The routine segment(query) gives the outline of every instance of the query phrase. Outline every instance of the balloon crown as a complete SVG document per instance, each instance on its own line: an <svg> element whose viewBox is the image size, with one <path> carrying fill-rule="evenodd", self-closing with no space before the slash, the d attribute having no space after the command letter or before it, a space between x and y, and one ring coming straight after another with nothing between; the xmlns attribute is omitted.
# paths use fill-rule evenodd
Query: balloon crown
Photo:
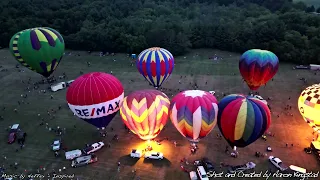
<svg viewBox="0 0 320 180"><path fill-rule="evenodd" d="M162 48L158 47L151 47L153 48L149 48L148 50L153 51L158 51Z"/></svg>
<svg viewBox="0 0 320 180"><path fill-rule="evenodd" d="M263 53L270 52L268 50L256 49L251 49L254 51Z"/></svg>

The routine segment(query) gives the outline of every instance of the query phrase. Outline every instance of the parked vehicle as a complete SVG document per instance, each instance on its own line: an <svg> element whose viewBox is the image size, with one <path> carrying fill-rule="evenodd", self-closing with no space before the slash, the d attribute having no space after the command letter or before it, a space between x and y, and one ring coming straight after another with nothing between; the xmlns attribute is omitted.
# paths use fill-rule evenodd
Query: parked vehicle
<svg viewBox="0 0 320 180"><path fill-rule="evenodd" d="M15 142L16 138L16 133L12 132L14 133L10 133L8 137L8 144L11 144Z"/></svg>
<svg viewBox="0 0 320 180"><path fill-rule="evenodd" d="M66 88L66 83L64 82L61 82L57 83L53 85L50 87L53 92L55 92L63 89Z"/></svg>
<svg viewBox="0 0 320 180"><path fill-rule="evenodd" d="M288 169L288 167L284 165L282 161L278 158L273 156L269 156L269 159L272 164L277 167L280 171L284 171Z"/></svg>
<svg viewBox="0 0 320 180"><path fill-rule="evenodd" d="M146 152L145 154L145 158L148 159L156 159L161 160L165 157L163 157L163 153L159 152L156 152L152 151L150 152Z"/></svg>
<svg viewBox="0 0 320 180"><path fill-rule="evenodd" d="M214 91L209 91L210 94L215 95L216 92Z"/></svg>
<svg viewBox="0 0 320 180"><path fill-rule="evenodd" d="M305 168L299 167L294 165L290 165L289 168L291 171L305 174L307 171Z"/></svg>
<svg viewBox="0 0 320 180"><path fill-rule="evenodd" d="M65 156L67 160L72 160L76 158L81 156L82 154L81 150L77 149L78 150L74 150L66 152L65 151Z"/></svg>
<svg viewBox="0 0 320 180"><path fill-rule="evenodd" d="M229 173L242 172L247 170L254 169L256 165L256 164L252 162L248 162L248 163L242 165L234 166L230 166L228 170Z"/></svg>
<svg viewBox="0 0 320 180"><path fill-rule="evenodd" d="M207 158L203 158L202 161L202 165L208 173L212 171L214 171L214 166L212 162Z"/></svg>
<svg viewBox="0 0 320 180"><path fill-rule="evenodd" d="M15 131L16 132L19 128L19 124L13 124L11 127L10 131Z"/></svg>
<svg viewBox="0 0 320 180"><path fill-rule="evenodd" d="M61 144L60 140L55 140L52 145L52 150L55 151L59 151L61 146Z"/></svg>
<svg viewBox="0 0 320 180"><path fill-rule="evenodd" d="M67 87L69 87L74 81L75 80L70 80L66 82Z"/></svg>
<svg viewBox="0 0 320 180"><path fill-rule="evenodd" d="M130 154L130 157L135 158L140 158L142 155L142 151L141 150L133 149L132 150Z"/></svg>
<svg viewBox="0 0 320 180"><path fill-rule="evenodd" d="M200 178L200 180L209 180L209 179L205 170L203 166L198 166L197 169L198 174Z"/></svg>
<svg viewBox="0 0 320 180"><path fill-rule="evenodd" d="M98 161L97 157L94 155L85 155L87 156L82 156L77 158L72 161L71 166L72 167L78 167L90 164Z"/></svg>
<svg viewBox="0 0 320 180"><path fill-rule="evenodd" d="M267 101L261 96L259 95L254 95L254 97L260 100L265 104L268 105Z"/></svg>
<svg viewBox="0 0 320 180"><path fill-rule="evenodd" d="M18 138L18 143L23 141L24 142L25 141L26 133L20 130L21 131L18 130L16 134L17 140Z"/></svg>
<svg viewBox="0 0 320 180"><path fill-rule="evenodd" d="M12 124L10 131L9 130L8 140L8 144L10 144L14 143L17 137L17 133L19 126L19 124L14 124L13 126Z"/></svg>
<svg viewBox="0 0 320 180"><path fill-rule="evenodd" d="M96 142L98 143L94 143L83 149L84 154L90 154L97 151L102 148L105 144L102 142Z"/></svg>
<svg viewBox="0 0 320 180"><path fill-rule="evenodd" d="M189 174L190 180L198 180L198 179L197 175L195 171L193 171L189 172Z"/></svg>

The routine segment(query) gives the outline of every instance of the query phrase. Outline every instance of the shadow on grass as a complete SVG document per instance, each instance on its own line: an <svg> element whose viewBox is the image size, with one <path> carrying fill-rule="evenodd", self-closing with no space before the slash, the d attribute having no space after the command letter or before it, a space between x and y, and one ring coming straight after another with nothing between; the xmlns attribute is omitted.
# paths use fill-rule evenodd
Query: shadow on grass
<svg viewBox="0 0 320 180"><path fill-rule="evenodd" d="M133 158L129 156L131 155L127 155L120 157L119 160L121 163L122 164L128 166L133 166L141 159L139 158Z"/></svg>
<svg viewBox="0 0 320 180"><path fill-rule="evenodd" d="M144 158L143 163L148 163L152 164L157 167L167 167L171 166L171 162L167 159L165 158L161 160L151 159L145 159Z"/></svg>

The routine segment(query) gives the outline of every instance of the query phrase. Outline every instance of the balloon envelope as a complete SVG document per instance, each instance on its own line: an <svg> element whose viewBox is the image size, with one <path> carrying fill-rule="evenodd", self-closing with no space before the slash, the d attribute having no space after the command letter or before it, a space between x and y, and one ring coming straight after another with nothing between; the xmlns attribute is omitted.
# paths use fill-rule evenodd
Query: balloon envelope
<svg viewBox="0 0 320 180"><path fill-rule="evenodd" d="M9 45L10 50L13 55L19 63L33 71L37 72L45 77L49 77L54 71L57 67L63 57L64 51L65 46L64 41L60 33L55 30L51 28L45 27L40 27L38 28L34 28L21 31L15 34L11 39Z"/></svg>
<svg viewBox="0 0 320 180"><path fill-rule="evenodd" d="M174 59L172 55L168 50L161 48L157 47L153 47L145 50L139 54L138 58L136 62L137 69L139 70L140 74L142 74L147 81L155 87L160 87L165 80L168 79L172 72L174 67Z"/></svg>
<svg viewBox="0 0 320 180"><path fill-rule="evenodd" d="M265 85L277 72L279 67L279 61L277 56L273 53L269 51L265 50L256 49L252 49L247 51L241 56L239 64L239 69L242 76L251 90L257 90L261 85Z"/></svg>
<svg viewBox="0 0 320 180"><path fill-rule="evenodd" d="M203 91L199 90L188 90L180 93L175 96L172 100L170 107L170 117L172 122L178 131L191 142L194 143L198 142L201 139L207 136L215 126L217 122L218 107L216 98L208 92Z"/></svg>
<svg viewBox="0 0 320 180"><path fill-rule="evenodd" d="M219 109L218 118L218 126L222 134L227 141L231 145L229 146L243 147L247 146L255 141L262 136L269 127L271 122L271 114L269 109L265 103L258 99L254 97L250 96L246 96L239 94L233 94L223 98L218 105Z"/></svg>
<svg viewBox="0 0 320 180"><path fill-rule="evenodd" d="M298 101L298 106L300 113L304 119L310 126L315 128L316 126L316 130L319 130L320 128L320 84L315 84L313 85L308 87L301 93L299 98Z"/></svg>
<svg viewBox="0 0 320 180"><path fill-rule="evenodd" d="M70 109L75 115L98 128L106 127L115 116L119 109L124 96L124 90L122 85L120 81L115 77L109 74L101 72L92 72L81 76L76 79L67 90L66 98Z"/></svg>
<svg viewBox="0 0 320 180"><path fill-rule="evenodd" d="M155 90L139 90L141 91L136 91L130 94L126 97L124 99L120 109L120 114L123 121L126 126L134 133L144 140L150 140L155 138L161 131L167 122L168 116L168 110L170 103L170 101L167 96L163 93L159 91Z"/></svg>

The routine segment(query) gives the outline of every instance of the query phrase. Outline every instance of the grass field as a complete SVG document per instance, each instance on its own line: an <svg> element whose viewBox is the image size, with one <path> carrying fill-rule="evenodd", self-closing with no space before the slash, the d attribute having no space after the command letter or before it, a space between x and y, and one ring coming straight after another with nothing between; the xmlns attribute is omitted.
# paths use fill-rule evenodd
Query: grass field
<svg viewBox="0 0 320 180"><path fill-rule="evenodd" d="M0 50L0 65L7 69L7 72L0 72L0 84L2 85L0 93L0 115L5 118L0 123L0 134L2 138L0 155L8 157L0 162L5 166L7 174L36 173L40 166L45 167L40 173L46 176L54 170L58 172L60 168L64 167L68 168L59 174L76 175L73 179L102 180L122 179L129 180L139 179L152 180L181 180L188 179L188 174L180 170L180 159L187 157L189 161L206 156L214 162L219 172L226 170L218 168L220 162L236 165L252 161L257 163L256 172L275 169L266 158L256 158L253 154L257 151L265 152L266 146L271 145L274 151L272 155L278 156L288 165L293 164L304 167L311 171L319 170L320 166L313 155L308 155L303 152L303 148L309 146L312 135L312 130L302 119L296 107L298 97L302 89L314 83L319 83L320 77L312 72L305 70L292 70L292 65L281 63L279 71L272 82L271 80L266 87L262 87L259 91L263 97L272 97L270 104L272 108L272 123L270 131L275 133L275 137L269 138L267 142L258 139L254 144L242 149L238 149L240 156L236 160L223 152L227 144L225 140L217 138L218 128L216 127L213 132L199 143L199 151L194 155L189 155L189 143L178 132L169 121L157 139L169 137L169 141L163 141L161 145L154 145L156 149L161 150L167 159L160 161L132 160L128 155L132 148L144 146L144 142L140 140L135 136L126 132L118 114L108 126L108 134L106 138L100 137L94 127L76 118L68 108L65 98L66 90L56 92L38 93L40 89L47 89L48 85L41 85L39 89L29 92L26 90L28 78L35 82L42 80L40 75L25 69L25 72L20 72L14 67L17 63L7 50ZM176 57L175 61L176 65L172 76L163 85L164 91L170 98L181 90L193 89L193 84L196 82L201 90L216 90L218 100L225 94L238 93L248 94L248 88L242 81L238 71L238 64L239 54L212 50L196 50L183 57ZM98 71L111 72L123 83L125 90L125 95L135 90L151 88L134 67L130 66L130 60L124 53L115 56L99 57L97 53L89 55L85 52L72 52L72 56L65 56L54 75L57 77L65 72L70 80L79 76L80 71L87 72ZM86 143L92 143L101 140L107 143L111 142L111 148L105 148L97 153L99 161L94 164L74 169L70 168L70 162L65 160L64 157L55 158L50 145L57 136L48 130L45 125L40 126L43 117L50 127L57 127L66 128L66 132L63 136L63 141L69 150L74 149L82 149ZM18 143L7 145L7 127L15 123L19 123L24 131L28 133L25 149L20 150ZM56 109L62 104L62 109L56 112L54 120L47 115L47 110ZM215 62L207 58L215 54L223 59ZM119 141L115 142L111 140L114 134L119 135ZM19 163L18 170L10 167L15 161ZM286 105L290 105L294 108L289 112L284 110ZM117 161L121 161L121 172L117 172ZM308 79L307 84L300 80L301 76ZM285 147L286 143L294 143L293 147ZM178 146L174 148L173 141L178 141ZM86 61L91 61L91 67L87 67ZM21 98L21 94L28 94L27 98ZM182 76L182 84L177 83ZM25 100L21 105L17 103ZM136 174L131 171L137 169ZM55 96L52 100L49 95ZM19 110L16 114L13 109ZM288 113L294 115L289 117ZM109 129L113 127L113 132Z"/></svg>

